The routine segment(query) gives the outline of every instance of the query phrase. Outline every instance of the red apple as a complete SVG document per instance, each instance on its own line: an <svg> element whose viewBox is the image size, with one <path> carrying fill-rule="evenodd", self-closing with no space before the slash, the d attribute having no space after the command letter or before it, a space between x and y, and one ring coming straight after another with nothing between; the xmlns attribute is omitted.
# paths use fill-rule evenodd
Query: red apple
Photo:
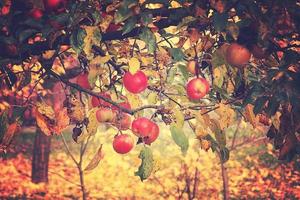
<svg viewBox="0 0 300 200"><path fill-rule="evenodd" d="M251 54L247 48L241 45L236 43L233 43L227 48L226 53L226 59L229 64L233 66L241 68L245 66L249 61L251 56Z"/></svg>
<svg viewBox="0 0 300 200"><path fill-rule="evenodd" d="M145 143L149 145L156 140L159 135L159 128L157 124L146 118L142 117L133 121L132 126L132 132L139 137L142 138Z"/></svg>
<svg viewBox="0 0 300 200"><path fill-rule="evenodd" d="M141 137L143 138L148 136L152 129L152 122L148 119L144 117L142 117L135 119L132 123L132 130L135 135L139 137Z"/></svg>
<svg viewBox="0 0 300 200"><path fill-rule="evenodd" d="M186 89L188 97L192 100L198 100L202 98L209 92L209 88L210 88L209 84L206 79L202 78L195 78L191 80L187 83Z"/></svg>
<svg viewBox="0 0 300 200"><path fill-rule="evenodd" d="M115 117L115 113L110 109L109 108L105 108L101 107L103 108L99 108L96 113L96 117L98 121L98 122L102 123L103 122L111 122L113 121Z"/></svg>
<svg viewBox="0 0 300 200"><path fill-rule="evenodd" d="M155 123L153 123L152 126L152 128L150 132L149 136L145 137L144 140L145 144L151 145L150 144L152 143L158 138L159 134L159 128L157 124Z"/></svg>
<svg viewBox="0 0 300 200"><path fill-rule="evenodd" d="M99 107L97 106L107 107L111 107L111 104L101 99L94 96L93 96L91 100L91 103L93 107ZM107 93L102 92L98 94L100 95L107 98L107 99L111 99L111 96Z"/></svg>
<svg viewBox="0 0 300 200"><path fill-rule="evenodd" d="M46 10L50 11L55 10L61 7L62 4L66 5L64 4L66 4L66 0L43 0L45 8L46 8Z"/></svg>
<svg viewBox="0 0 300 200"><path fill-rule="evenodd" d="M134 145L134 141L132 137L130 135L126 134L122 134L115 137L113 141L113 147L116 152L120 154L125 154L131 151Z"/></svg>
<svg viewBox="0 0 300 200"><path fill-rule="evenodd" d="M36 8L32 9L29 13L29 15L33 18L37 20L41 19L43 15L43 11L42 10L38 8Z"/></svg>
<svg viewBox="0 0 300 200"><path fill-rule="evenodd" d="M78 85L80 85L82 88L90 90L91 88L88 78L88 74L87 73L83 73L78 76L77 77L77 81L76 81Z"/></svg>
<svg viewBox="0 0 300 200"><path fill-rule="evenodd" d="M125 87L129 92L134 93L139 93L143 91L147 88L148 82L147 76L143 72L139 70L134 74L129 73L131 72L126 72L123 78L123 83Z"/></svg>

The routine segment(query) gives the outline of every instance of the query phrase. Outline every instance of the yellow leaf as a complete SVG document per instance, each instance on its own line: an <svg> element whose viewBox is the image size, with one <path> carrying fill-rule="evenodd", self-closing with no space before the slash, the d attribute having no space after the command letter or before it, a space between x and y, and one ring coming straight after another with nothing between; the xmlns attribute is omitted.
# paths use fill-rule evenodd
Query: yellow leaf
<svg viewBox="0 0 300 200"><path fill-rule="evenodd" d="M179 8L183 6L178 2L176 1L171 1L171 7L174 8Z"/></svg>
<svg viewBox="0 0 300 200"><path fill-rule="evenodd" d="M220 129L223 130L231 125L235 120L236 114L235 112L230 106L220 102L219 107L216 111L217 114L219 115L220 119L219 121Z"/></svg>
<svg viewBox="0 0 300 200"><path fill-rule="evenodd" d="M274 116L271 117L271 119L272 123L277 130L279 130L280 124L280 119L281 113L280 112L276 112Z"/></svg>
<svg viewBox="0 0 300 200"><path fill-rule="evenodd" d="M138 95L132 94L128 92L126 95L127 98L129 103L130 104L132 109L135 109L141 107L143 104L142 100L140 99ZM138 112L134 115L137 117L142 116L143 114L143 110Z"/></svg>
<svg viewBox="0 0 300 200"><path fill-rule="evenodd" d="M209 131L205 128L201 125L203 124L197 124L196 128L195 129L195 133L197 137L197 138L201 139L208 135L209 133Z"/></svg>
<svg viewBox="0 0 300 200"><path fill-rule="evenodd" d="M104 155L103 151L102 150L102 145L101 145L98 150L94 157L93 158L89 163L84 170L85 171L90 171L96 168L101 160L103 159Z"/></svg>
<svg viewBox="0 0 300 200"><path fill-rule="evenodd" d="M106 31L113 20L113 16L109 15L104 15L106 16L102 17L100 25L100 29L101 27L102 32L106 32Z"/></svg>
<svg viewBox="0 0 300 200"><path fill-rule="evenodd" d="M255 128L257 124L257 120L253 111L254 106L250 104L248 104L245 108L245 113L244 115L247 121L251 123L254 128Z"/></svg>
<svg viewBox="0 0 300 200"><path fill-rule="evenodd" d="M218 67L214 67L213 72L214 77L213 84L214 85L220 88L222 87L224 80L224 75L226 75L227 69L226 71L226 66L224 65L222 65Z"/></svg>
<svg viewBox="0 0 300 200"><path fill-rule="evenodd" d="M144 66L147 66L153 63L154 62L154 58L152 57L141 57L141 61Z"/></svg>
<svg viewBox="0 0 300 200"><path fill-rule="evenodd" d="M49 59L53 57L55 53L55 50L48 50L44 52L43 51L42 55L44 59Z"/></svg>
<svg viewBox="0 0 300 200"><path fill-rule="evenodd" d="M183 112L176 108L173 108L172 112L172 116L174 121L171 123L174 125L178 127L178 128L182 128L184 124L184 117L185 119Z"/></svg>
<svg viewBox="0 0 300 200"><path fill-rule="evenodd" d="M109 55L105 55L107 56L97 56L90 61L90 65L102 65L108 62L111 58L111 56Z"/></svg>
<svg viewBox="0 0 300 200"><path fill-rule="evenodd" d="M89 135L93 135L96 134L98 126L98 122L96 117L96 113L98 109L99 108L93 108L93 109L89 111L88 120L89 122L87 127L87 131Z"/></svg>
<svg viewBox="0 0 300 200"><path fill-rule="evenodd" d="M84 106L81 102L75 95L72 95L67 97L66 102L67 112L69 117L72 122L78 123L82 123L84 120L86 115Z"/></svg>
<svg viewBox="0 0 300 200"><path fill-rule="evenodd" d="M88 75L88 81L92 89L93 88L96 86L97 79L98 81L99 72L100 72L96 66L97 65L90 65L90 69Z"/></svg>
<svg viewBox="0 0 300 200"><path fill-rule="evenodd" d="M43 115L48 118L52 120L56 119L55 118L55 113L52 107L45 102L38 102L36 105L37 111L42 115Z"/></svg>
<svg viewBox="0 0 300 200"><path fill-rule="evenodd" d="M157 93L153 92L149 92L151 93L149 94L147 99L149 104L156 104L157 103L159 99Z"/></svg>
<svg viewBox="0 0 300 200"><path fill-rule="evenodd" d="M207 114L202 115L201 111L200 113L199 111L196 116L197 124L201 125L205 128L207 128L205 129L209 128L208 122L210 121L209 115ZM201 110L204 112L207 110Z"/></svg>
<svg viewBox="0 0 300 200"><path fill-rule="evenodd" d="M98 26L85 26L84 28L86 32L86 37L84 39L84 47L83 49L87 56L88 60L91 60L93 57L92 50L92 46L95 45L100 45L100 38L97 37L98 34L100 34L100 30L99 30Z"/></svg>
<svg viewBox="0 0 300 200"><path fill-rule="evenodd" d="M129 67L129 71L131 74L135 74L140 68L140 61L136 58L134 57L129 60L129 65L128 63Z"/></svg>

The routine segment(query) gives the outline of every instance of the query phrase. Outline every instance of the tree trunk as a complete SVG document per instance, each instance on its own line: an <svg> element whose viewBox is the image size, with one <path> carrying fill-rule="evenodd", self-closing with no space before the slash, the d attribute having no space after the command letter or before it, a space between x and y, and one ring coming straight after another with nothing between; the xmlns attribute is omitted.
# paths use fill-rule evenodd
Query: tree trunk
<svg viewBox="0 0 300 200"><path fill-rule="evenodd" d="M228 196L230 196L229 189L228 176L226 167L224 163L223 164L220 158L221 164L221 171L222 175L223 187L223 199L225 200L229 200L230 197Z"/></svg>
<svg viewBox="0 0 300 200"><path fill-rule="evenodd" d="M51 137L47 136L38 128L37 129L35 137L33 153L32 166L32 182L35 183L48 182L48 167L50 151L51 139Z"/></svg>

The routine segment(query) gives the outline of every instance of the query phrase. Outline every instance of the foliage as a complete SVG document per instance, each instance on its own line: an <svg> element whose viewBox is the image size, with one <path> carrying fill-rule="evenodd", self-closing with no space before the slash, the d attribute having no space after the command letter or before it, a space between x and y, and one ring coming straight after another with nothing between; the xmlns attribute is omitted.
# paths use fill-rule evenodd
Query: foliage
<svg viewBox="0 0 300 200"><path fill-rule="evenodd" d="M211 152L206 152L203 150L199 150L199 143L191 144L196 148L190 148L186 157L182 157L181 154L168 138L171 135L165 134L165 137L157 143L153 151L154 157L156 158L154 174L142 183L139 181L139 177L133 175L136 170L132 166L138 165L141 161L138 159L139 149L134 150L129 156L120 156L113 152L113 148L109 145L103 145L102 150L106 153L98 167L88 173L85 178L89 191L90 198L104 198L115 199L119 198L158 199L176 199L184 190L188 177L193 182L195 175L195 169L199 170L199 184L197 194L197 199L221 199L220 195L222 190L221 172L217 164L219 159ZM295 168L298 161L287 164L281 163L274 163L272 168L261 160L262 155L269 154L273 159L277 159L272 146L268 144L267 148L259 144L251 144L232 152L232 157L227 163L228 174L230 178L230 191L232 199L256 198L299 198L299 169ZM47 185L43 184L34 184L30 182L31 160L23 154L19 154L9 159L1 159L0 165L1 169L0 190L1 198L10 197L44 198L69 199L80 198L80 190L77 184L80 181L76 175L76 169L71 159L67 156L63 150L63 145L60 140L53 140L53 148L49 165L49 182ZM88 150L86 164L94 157L94 150L97 149L98 142L104 140L108 142L112 141L113 136L107 138L104 134L99 134L95 139L93 143ZM76 144L69 146L74 153L78 149ZM159 152L160 147L165 145L169 148L164 148ZM185 192L182 199L187 199L187 195ZM66 138L71 142L72 138ZM27 147L26 151L32 150ZM32 142L27 141L27 145Z"/></svg>
<svg viewBox="0 0 300 200"><path fill-rule="evenodd" d="M183 154L187 156L190 147L186 130L191 130L205 151L211 150L219 155L223 163L229 160L230 151L235 148L236 135L231 136L232 146L228 146L227 130L238 121L248 121L257 130L265 133L274 143L274 148L279 151L279 159L291 161L299 151L300 109L299 102L300 98L299 37L299 2L292 0L284 1L240 1L236 0L220 1L211 0L201 1L166 1L146 0L100 1L96 0L82 1L77 0L61 1L57 7L49 9L45 1L37 0L24 1L18 0L2 0L0 4L0 72L0 104L1 124L8 113L7 129L1 127L1 147L6 151L13 136L24 119L24 127L28 121L35 121L46 135L60 134L66 127L73 127L73 140L81 145L97 132L98 126L117 129L119 134L129 129L133 118L146 117L158 124L160 130L171 127L168 131L175 143L180 147ZM206 88L205 97L200 99L189 99L186 89L187 82L196 77L205 78L210 84L210 88ZM128 71L133 74L140 72L148 77L140 91L132 93L123 87L123 76ZM103 121L99 121L94 107L98 109L105 108L111 111ZM142 150L140 157L144 166L153 163L145 155L150 153ZM138 146L151 145L146 142L150 135L138 138ZM43 16L37 17L30 13L35 9L42 9ZM141 180L151 177L148 170L141 173L140 169ZM94 168L99 162L98 156L89 168ZM195 61L194 69L189 68L188 61ZM145 148L154 150L155 141L151 146ZM228 49L232 50L234 45L235 49L229 56ZM204 90L199 86L192 86L197 89ZM123 103L130 103L126 108ZM4 143L2 138L8 138Z"/></svg>

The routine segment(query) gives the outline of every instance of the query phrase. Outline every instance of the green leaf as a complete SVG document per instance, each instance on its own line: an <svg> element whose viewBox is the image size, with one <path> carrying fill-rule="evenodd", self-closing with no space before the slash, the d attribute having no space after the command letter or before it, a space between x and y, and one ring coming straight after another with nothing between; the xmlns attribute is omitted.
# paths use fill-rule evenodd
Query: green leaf
<svg viewBox="0 0 300 200"><path fill-rule="evenodd" d="M225 132L224 132L220 130L215 132L214 131L216 140L220 145L221 146L223 146L223 148L226 144L226 137Z"/></svg>
<svg viewBox="0 0 300 200"><path fill-rule="evenodd" d="M182 129L180 129L176 126L172 125L170 128L172 137L174 141L181 149L183 155L186 155L187 151L189 147L189 142L187 137L184 133Z"/></svg>
<svg viewBox="0 0 300 200"><path fill-rule="evenodd" d="M188 25L193 22L197 20L198 19L192 16L186 16L188 17L184 17L181 22L181 23L178 24L177 29L181 29L183 27Z"/></svg>
<svg viewBox="0 0 300 200"><path fill-rule="evenodd" d="M255 102L253 111L255 115L256 115L261 112L269 98L267 96L263 96L258 98L257 98Z"/></svg>
<svg viewBox="0 0 300 200"><path fill-rule="evenodd" d="M212 55L212 60L211 62L213 67L218 67L222 65L226 64L225 58L224 51L220 50L222 49L217 49Z"/></svg>
<svg viewBox="0 0 300 200"><path fill-rule="evenodd" d="M224 163L229 160L230 153L228 148L224 147L225 148L221 148L220 151L221 161Z"/></svg>
<svg viewBox="0 0 300 200"><path fill-rule="evenodd" d="M85 30L80 28L81 29L76 29L72 34L70 38L70 42L71 46L75 52L80 53L82 51L84 44L84 38L85 38L87 34Z"/></svg>
<svg viewBox="0 0 300 200"><path fill-rule="evenodd" d="M172 58L175 62L182 61L184 58L184 53L183 53L181 48L170 48L170 54L172 57Z"/></svg>
<svg viewBox="0 0 300 200"><path fill-rule="evenodd" d="M175 76L177 72L177 68L174 67L170 69L168 73L166 82L168 83L172 83L174 80Z"/></svg>
<svg viewBox="0 0 300 200"><path fill-rule="evenodd" d="M134 29L137 22L137 21L136 17L132 16L134 17L130 17L125 23L122 30L123 31L122 33L123 35L128 33Z"/></svg>
<svg viewBox="0 0 300 200"><path fill-rule="evenodd" d="M224 81L225 79L226 81L227 73L227 69L225 65L224 64L217 67L214 67L213 72L214 77L213 81L213 85L219 88L222 88Z"/></svg>
<svg viewBox="0 0 300 200"><path fill-rule="evenodd" d="M144 25L145 26L146 26L151 23L153 22L153 14L152 16L151 12L144 12L142 13L141 14L141 20Z"/></svg>
<svg viewBox="0 0 300 200"><path fill-rule="evenodd" d="M146 180L151 174L153 170L154 162L153 155L151 149L148 147L144 147L141 151L139 155L139 157L142 161L141 165L139 166L138 171L135 172L135 176L139 176L141 180L142 181Z"/></svg>
<svg viewBox="0 0 300 200"><path fill-rule="evenodd" d="M228 15L227 13L222 13L222 14L215 12L212 19L213 19L213 23L215 28L215 30L219 32L224 30L226 28Z"/></svg>
<svg viewBox="0 0 300 200"><path fill-rule="evenodd" d="M7 112L3 112L1 116L0 114L0 142L1 144L4 135L5 135L7 128L8 123Z"/></svg>
<svg viewBox="0 0 300 200"><path fill-rule="evenodd" d="M115 15L115 18L114 19L116 24L120 23L124 21L130 17L131 15L132 17L132 13L131 11L128 7L123 5L122 7L121 5Z"/></svg>
<svg viewBox="0 0 300 200"><path fill-rule="evenodd" d="M269 101L268 105L266 109L266 114L267 112L268 116L273 116L276 112L278 109L280 105L280 103L277 99L276 95L273 95L271 99Z"/></svg>
<svg viewBox="0 0 300 200"><path fill-rule="evenodd" d="M186 83L189 77L189 74L185 65L181 64L177 65L177 66L179 69L184 79L184 83Z"/></svg>
<svg viewBox="0 0 300 200"><path fill-rule="evenodd" d="M153 53L155 51L156 47L156 40L155 36L152 31L148 28L144 27L142 30L141 34L139 36L140 39L145 42L149 53Z"/></svg>
<svg viewBox="0 0 300 200"><path fill-rule="evenodd" d="M225 133L221 130L220 123L219 121L215 119L211 119L210 128L213 132L215 136L217 142L219 146L225 146L226 144L226 137Z"/></svg>

